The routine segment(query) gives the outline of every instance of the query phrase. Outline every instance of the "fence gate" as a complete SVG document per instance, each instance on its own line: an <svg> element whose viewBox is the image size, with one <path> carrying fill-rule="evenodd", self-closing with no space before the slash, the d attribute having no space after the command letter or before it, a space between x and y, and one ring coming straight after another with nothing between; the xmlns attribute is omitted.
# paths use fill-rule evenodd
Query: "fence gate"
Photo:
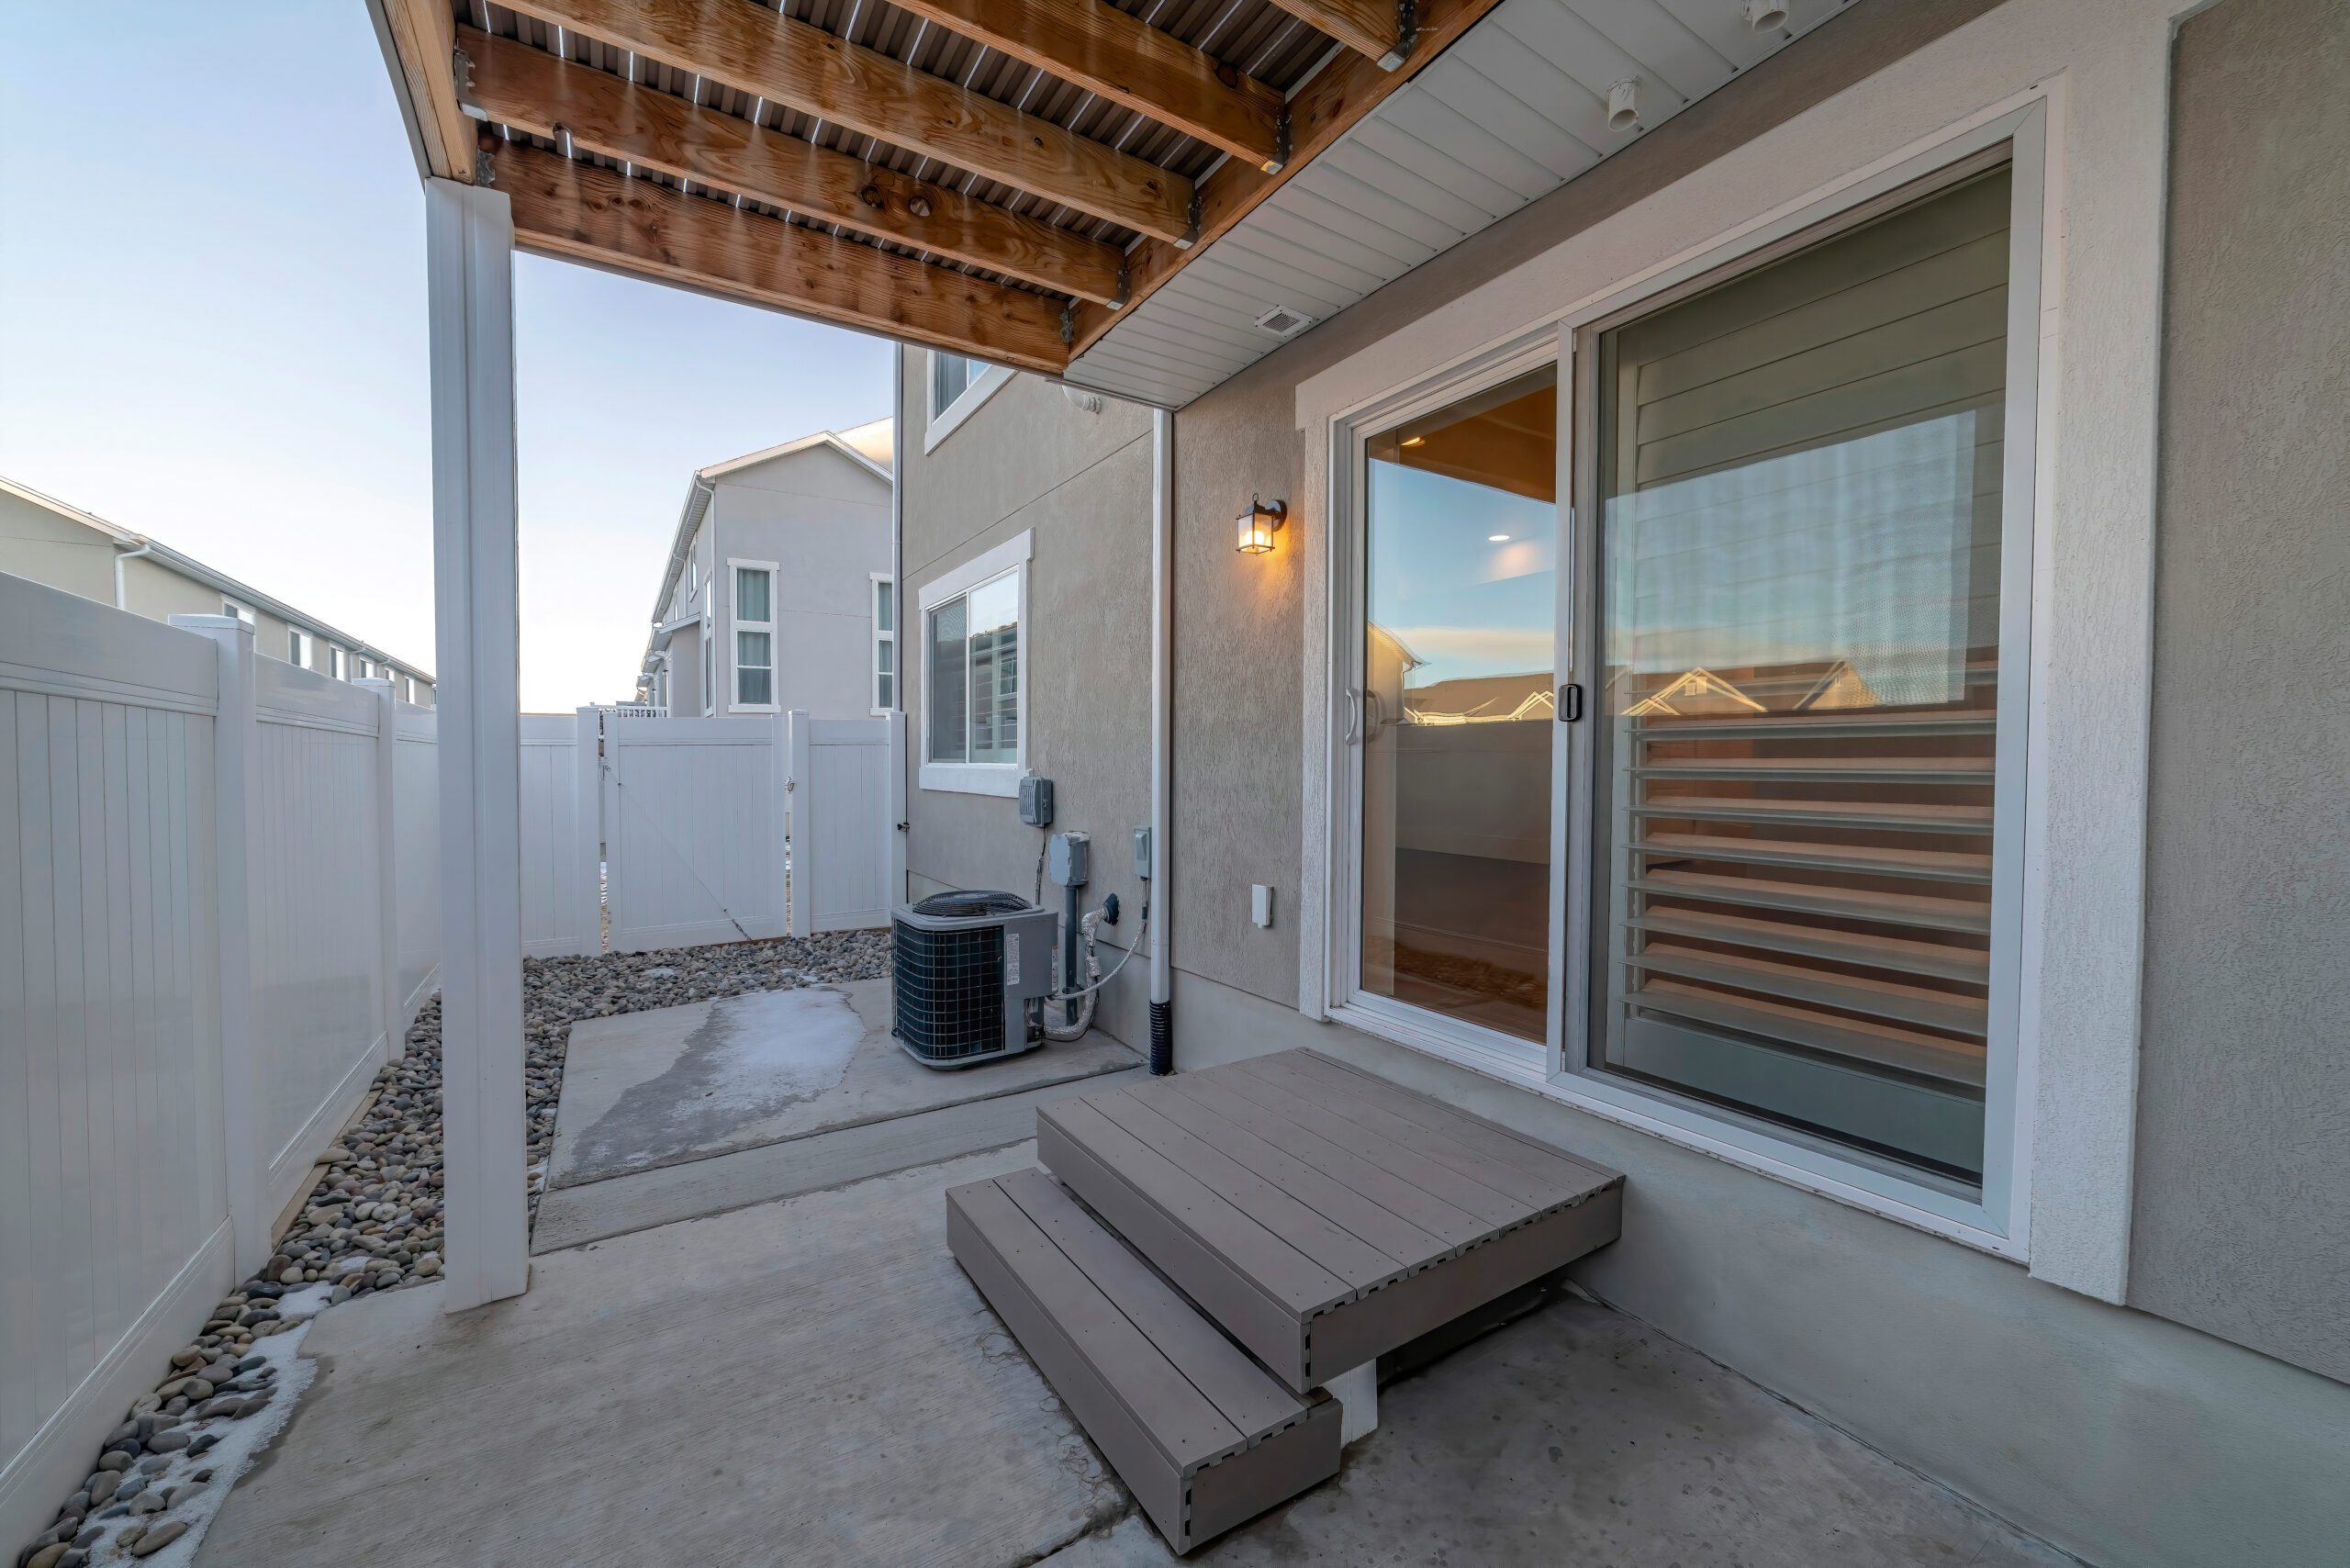
<svg viewBox="0 0 2350 1568"><path fill-rule="evenodd" d="M599 894L599 825L596 814L596 728L592 718L526 713L520 718L520 876L523 949L526 956L539 958L597 953L600 948Z"/></svg>
<svg viewBox="0 0 2350 1568"><path fill-rule="evenodd" d="M783 935L787 928L782 720L775 715L691 718L633 717L601 714L600 802L611 951L635 951ZM594 746L588 717L583 712L579 735L583 751Z"/></svg>
<svg viewBox="0 0 2350 1568"><path fill-rule="evenodd" d="M891 718L823 720L795 711L789 716L790 823L793 929L801 934L885 926L890 917L899 792L902 787L902 769L893 759L902 725Z"/></svg>

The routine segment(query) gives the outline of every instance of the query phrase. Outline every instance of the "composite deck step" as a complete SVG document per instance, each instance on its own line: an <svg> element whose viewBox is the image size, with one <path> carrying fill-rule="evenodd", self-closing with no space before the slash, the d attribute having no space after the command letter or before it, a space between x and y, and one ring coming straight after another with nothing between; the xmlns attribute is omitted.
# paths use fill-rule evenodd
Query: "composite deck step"
<svg viewBox="0 0 2350 1568"><path fill-rule="evenodd" d="M1295 1050L1076 1097L1037 1109L1039 1156L1053 1172L1292 1392L1311 1390L1616 1238L1620 1227L1622 1176L1314 1051Z"/></svg>
<svg viewBox="0 0 2350 1568"><path fill-rule="evenodd" d="M947 1193L948 1238L955 1257L1119 1473L1175 1552L1181 1554L1336 1473L1339 1462L1340 1406L1325 1394L1301 1397L1273 1380L1049 1177L1030 1170L952 1189Z"/></svg>

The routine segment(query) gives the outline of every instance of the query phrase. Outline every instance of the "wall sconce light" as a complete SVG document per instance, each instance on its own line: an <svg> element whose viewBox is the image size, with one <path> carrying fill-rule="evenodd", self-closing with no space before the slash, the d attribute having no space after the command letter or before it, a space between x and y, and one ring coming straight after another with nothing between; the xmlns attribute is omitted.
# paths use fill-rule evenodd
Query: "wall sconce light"
<svg viewBox="0 0 2350 1568"><path fill-rule="evenodd" d="M1252 495L1252 505L1237 518L1237 551L1247 554L1267 554L1274 549L1274 535L1284 526L1286 519L1286 504L1279 499L1266 504Z"/></svg>

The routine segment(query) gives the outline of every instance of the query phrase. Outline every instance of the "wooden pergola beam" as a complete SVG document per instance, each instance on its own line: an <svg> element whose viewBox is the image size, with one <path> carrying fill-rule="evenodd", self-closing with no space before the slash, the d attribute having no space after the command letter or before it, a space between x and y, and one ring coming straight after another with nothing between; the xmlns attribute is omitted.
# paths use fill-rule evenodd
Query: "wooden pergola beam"
<svg viewBox="0 0 2350 1568"><path fill-rule="evenodd" d="M468 98L490 121L555 140L565 131L577 148L748 197L1105 305L1120 299L1123 252L1080 235L776 131L518 41L460 27L457 45L474 63Z"/></svg>
<svg viewBox="0 0 2350 1568"><path fill-rule="evenodd" d="M1495 6L1499 0L1425 0L1408 57L1400 70L1384 70L1374 59L1355 55L1338 57L1310 79L1291 102L1291 159L1282 170L1269 174L1234 159L1219 166L1199 187L1199 229L1193 247L1180 250L1147 239L1128 251L1128 297L1123 312L1087 304L1076 309L1071 351L1080 354L1111 330L1122 318L1177 274L1191 257L1199 255L1337 141ZM1296 9L1288 0L1279 0L1285 9Z"/></svg>
<svg viewBox="0 0 2350 1568"><path fill-rule="evenodd" d="M1402 6L1394 0L1271 0L1274 5L1342 43L1384 71L1394 71L1403 65L1407 58L1402 37Z"/></svg>
<svg viewBox="0 0 2350 1568"><path fill-rule="evenodd" d="M900 7L1270 171L1285 160L1281 145L1282 96L1277 90L1102 0L893 0Z"/></svg>
<svg viewBox="0 0 2350 1568"><path fill-rule="evenodd" d="M495 187L511 199L516 247L647 277L1058 377L1067 365L1059 307L1051 299L706 197L687 196L667 186L515 143L504 143L490 154Z"/></svg>
<svg viewBox="0 0 2350 1568"><path fill-rule="evenodd" d="M398 65L415 116L431 174L470 184L475 180L476 129L460 107L454 75L454 20L447 0L384 0L384 16L391 32Z"/></svg>
<svg viewBox="0 0 2350 1568"><path fill-rule="evenodd" d="M824 30L743 0L517 0L518 10L984 175L1028 193L1181 246L1191 241L1192 181Z"/></svg>

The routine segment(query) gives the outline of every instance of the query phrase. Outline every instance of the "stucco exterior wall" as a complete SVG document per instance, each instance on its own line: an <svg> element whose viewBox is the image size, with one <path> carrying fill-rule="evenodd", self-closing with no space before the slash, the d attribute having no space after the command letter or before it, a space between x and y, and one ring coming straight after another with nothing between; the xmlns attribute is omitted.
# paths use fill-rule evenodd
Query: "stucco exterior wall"
<svg viewBox="0 0 2350 1568"><path fill-rule="evenodd" d="M709 600L720 622L720 713L733 711L734 588L730 561L775 562L775 688L780 709L828 719L865 718L870 711L871 573L891 569L890 483L825 446L804 450L730 475L717 484L703 528L716 571Z"/></svg>
<svg viewBox="0 0 2350 1568"><path fill-rule="evenodd" d="M2333 676L2350 662L2350 8L2326 0L2228 0L2184 23L2177 44L2156 599L2146 979L2131 1299L2144 1307L2350 1382L2350 690Z"/></svg>
<svg viewBox="0 0 2350 1568"><path fill-rule="evenodd" d="M106 603L113 603L115 547L106 535L5 491L0 491L0 571Z"/></svg>
<svg viewBox="0 0 2350 1568"><path fill-rule="evenodd" d="M1026 531L1032 534L1027 622L1022 626L1022 678L1027 688L1026 766L1056 782L1056 832L1084 831L1093 838L1088 907L1115 892L1123 907L1120 927L1102 930L1104 968L1137 938L1144 892L1133 871L1131 829L1148 821L1151 438L1148 411L1113 399L1084 411L1047 382L1016 375L931 452L922 451L926 353L904 349L906 357L902 646L909 748L907 869L913 897L949 888L995 887L1032 898L1046 832L1019 823L1014 799L920 788L922 588L949 569ZM1146 943L1102 994L1098 1027L1132 1046L1143 1044L1147 1006ZM1046 886L1045 902L1058 909L1059 890Z"/></svg>

